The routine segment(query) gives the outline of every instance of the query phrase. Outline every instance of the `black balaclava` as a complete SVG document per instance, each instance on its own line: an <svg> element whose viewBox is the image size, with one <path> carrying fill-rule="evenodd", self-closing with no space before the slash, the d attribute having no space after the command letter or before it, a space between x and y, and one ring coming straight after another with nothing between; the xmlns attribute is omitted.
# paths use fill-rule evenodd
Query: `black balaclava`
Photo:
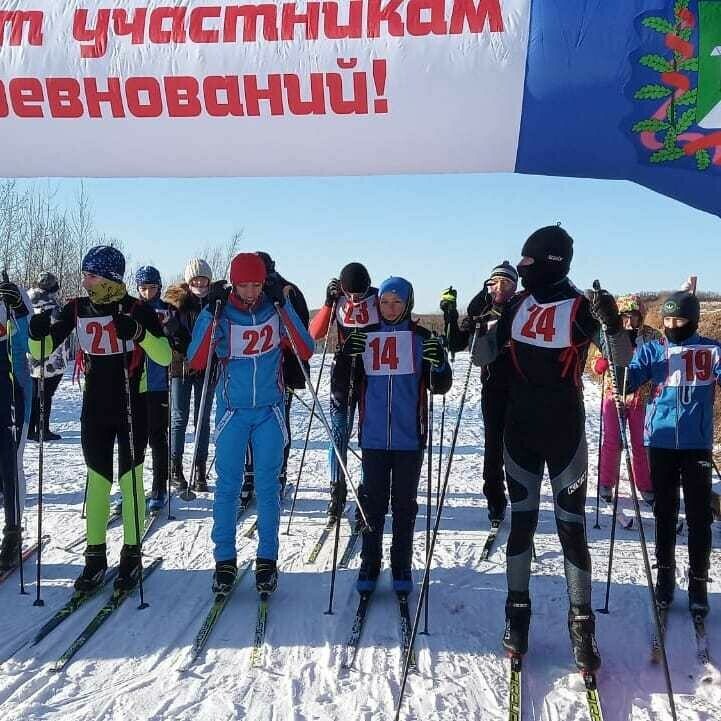
<svg viewBox="0 0 721 721"><path fill-rule="evenodd" d="M367 292L371 284L370 276L365 266L360 263L352 262L343 267L341 271L339 280L344 293L349 294L363 294Z"/></svg>
<svg viewBox="0 0 721 721"><path fill-rule="evenodd" d="M537 230L529 237L522 248L521 255L533 258L534 262L530 265L518 266L518 273L524 288L531 293L548 287L564 279L568 274L573 254L573 239L563 228L557 225L543 227Z"/></svg>
<svg viewBox="0 0 721 721"><path fill-rule="evenodd" d="M677 328L664 328L664 334L669 341L679 344L685 341L697 332L700 316L700 303L695 295L687 291L677 291L668 297L662 307L662 318L671 317L685 318L688 322L684 326Z"/></svg>

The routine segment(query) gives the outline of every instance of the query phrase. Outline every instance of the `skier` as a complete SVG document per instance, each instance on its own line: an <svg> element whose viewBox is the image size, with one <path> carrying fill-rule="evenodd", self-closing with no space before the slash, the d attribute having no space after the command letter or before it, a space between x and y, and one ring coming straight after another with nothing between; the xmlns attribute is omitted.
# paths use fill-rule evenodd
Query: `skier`
<svg viewBox="0 0 721 721"><path fill-rule="evenodd" d="M152 453L153 479L151 497L148 504L149 511L157 513L165 505L168 495L168 428L169 424L168 387L168 368L147 357L145 361L144 376L140 387L145 390L147 405L148 431L148 441ZM160 272L154 266L141 266L136 273L135 280L140 301L155 311L163 331L173 350L182 353L186 350L191 336L178 319L177 313L171 306L160 298L162 283Z"/></svg>
<svg viewBox="0 0 721 721"><path fill-rule="evenodd" d="M362 451L363 481L360 497L371 530L362 535L362 561L357 580L358 593L371 593L375 588L381 568L384 521L390 497L393 520L393 537L390 556L394 590L400 595L408 595L412 589L412 546L414 525L418 508L416 498L427 434L427 393L445 394L452 384L452 372L441 340L411 319L414 302L412 285L401 277L390 277L379 286L378 293L381 320L372 333L356 328L346 335L340 350L345 358L360 358L361 375L359 387L359 438Z"/></svg>
<svg viewBox="0 0 721 721"><path fill-rule="evenodd" d="M511 377L513 370L508 345L492 363L482 369L481 405L484 429L483 492L487 502L489 522L500 523L505 516L507 504L503 463L503 434ZM501 315L504 307L515 294L518 281L518 273L509 261L505 260L493 269L483 288L469 303L467 316L459 329L456 293L451 287L444 292L441 299L441 309L444 314L444 325L448 332L448 348L454 353L466 349L473 334L474 323L472 318L487 315L489 326Z"/></svg>
<svg viewBox="0 0 721 721"><path fill-rule="evenodd" d="M600 481L600 495L607 503L612 501L613 489L618 482L622 448L618 415L614 398L611 377L608 372L608 361L597 348L591 366L597 375L605 375L606 380L603 389L602 412L603 436L599 461ZM644 422L647 403L652 392L652 382L647 382L625 397L624 412L632 454L634 482L645 502L652 507L655 499L650 476L647 452L644 446ZM659 339L662 335L655 329L643 323L647 309L638 295L632 294L618 297L617 304L624 326L633 347L637 350L650 341ZM621 375L618 383L623 384Z"/></svg>
<svg viewBox="0 0 721 721"><path fill-rule="evenodd" d="M52 399L62 379L66 367L68 355L68 343L66 342L55 350L46 360L44 374L45 379L44 386L44 441L56 441L61 439L60 435L51 431L49 426L52 404ZM50 272L44 272L39 275L35 287L29 290L28 294L33 307L33 313L39 313L49 311L53 320L58 320L60 305L58 296L60 288L56 276ZM39 441L39 391L40 365L29 355L33 388L32 397L32 407L28 435L28 440Z"/></svg>
<svg viewBox="0 0 721 721"><path fill-rule="evenodd" d="M267 273L263 260L255 253L242 253L235 256L229 270L231 289L217 287L210 296L208 306L198 317L188 351L188 360L192 369L202 369L209 361L212 343L219 359L220 377L216 392L216 460L218 476L214 498L212 539L215 545L216 570L213 579L213 593L228 593L232 587L237 573L236 546L236 512L243 470L243 450L251 443L253 450L256 495L258 503L258 530L259 540L256 563L256 588L262 594L272 593L277 585L278 532L280 519L279 478L287 438L283 407L284 391L281 370L284 348L288 343L287 332L276 311L274 303L284 304L293 327L294 340L303 360L308 360L313 353L313 342L290 303L285 304L288 288L282 289L279 285L263 288ZM221 303L215 335L211 338L216 302Z"/></svg>
<svg viewBox="0 0 721 721"><path fill-rule="evenodd" d="M27 346L27 320L30 304L23 292L15 283L5 281L0 283L0 490L3 498L4 514L3 538L0 547L0 571L5 571L17 565L22 541L21 521L24 504L24 478L22 474L22 450L24 430L27 426L28 406L29 376L25 354Z"/></svg>
<svg viewBox="0 0 721 721"><path fill-rule="evenodd" d="M513 364L504 436L504 459L512 508L511 529L507 545L507 579L506 624L502 644L513 655L525 654L531 613L529 582L533 538L538 520L541 483L545 465L551 478L557 527L565 559L565 568L570 605L568 623L575 661L580 669L594 671L601 663L595 640L595 619L591 609L591 566L585 531L587 458L581 378L590 342L599 343L600 320L606 325L615 356L628 362L631 350L628 335L624 333L613 296L604 291L594 294L592 304L567 278L573 253L573 239L559 226L548 226L535 231L524 244L518 270L525 292L518 294L504 308L498 322L474 343L473 364L484 366L494 361L509 342Z"/></svg>
<svg viewBox="0 0 721 721"><path fill-rule="evenodd" d="M721 381L721 342L699 335L700 303L692 292L676 291L661 306L665 338L647 343L639 349L628 367L628 390L633 391L651 381L656 387L646 413L646 444L649 450L651 477L656 496L654 511L656 526L656 555L657 567L656 598L660 606L670 606L674 595L676 526L679 508L679 487L683 488L688 534L689 574L688 595L691 614L706 616L709 610L707 589L711 546L711 491L714 389Z"/></svg>
<svg viewBox="0 0 721 721"><path fill-rule="evenodd" d="M203 418L198 418L204 375L204 368L194 371L190 370L183 353L174 348L170 370L171 382L171 480L181 491L188 487L183 470L183 459L186 430L189 418L191 393L194 397L194 423L197 446L195 489L207 493L207 461L210 436L210 420L217 368L211 368L210 383ZM185 283L169 285L164 300L176 309L181 323L190 335L201 311L207 306L208 296L212 288L225 286L224 280L212 285L212 271L208 263L200 258L194 258L187 263L184 273Z"/></svg>
<svg viewBox="0 0 721 721"><path fill-rule="evenodd" d="M124 539L115 587L119 589L132 589L137 583L141 565L140 546L137 530L143 528L145 512L143 477L143 465L147 436L147 406L139 391L144 353L156 363L167 366L170 361L170 348L154 312L128 294L124 283L125 259L120 251L110 246L101 245L90 248L82 262L82 285L89 296L70 299L61 309L59 319L53 322L48 312L34 315L30 322L30 353L39 361L43 337L47 355L59 347L72 332L76 331L86 377L81 418L81 442L87 469L87 505L85 566L74 587L80 592L91 592L102 584L107 567L106 550L106 532L113 475L113 450L116 439L118 444L118 476L123 499L122 507ZM128 421L128 402L131 410L136 484L133 490ZM126 396L124 362L128 363L130 379L130 400ZM123 344L128 351L123 358Z"/></svg>
<svg viewBox="0 0 721 721"><path fill-rule="evenodd" d="M311 321L310 332L316 341L326 337L331 323L335 323L337 331L337 343L331 366L330 397L330 416L334 440L345 464L347 456L347 447L351 435L358 396L359 383L363 376L361 364L342 352L343 345L353 330L371 331L379 326L379 314L377 289L371 286L371 280L367 270L361 263L352 262L343 267L338 278L332 278L328 283L324 305ZM329 447L329 461L331 498L328 507L329 522L342 515L346 502L346 480L331 443ZM335 305L336 310L334 319L330 315Z"/></svg>
<svg viewBox="0 0 721 721"><path fill-rule="evenodd" d="M283 464L280 473L281 493L285 487L287 479L287 465L292 441L291 437L290 412L294 390L305 389L305 377L297 359L291 349L285 349L283 361L283 375L285 386L285 393L284 406L287 434L289 441L285 448ZM265 285L271 295L277 295L277 291L272 286L289 287L288 299L305 327L308 328L310 316L305 298L300 290L295 284L291 283L278 273L275 266L275 262L267 252L257 251L257 255L262 259L265 265L267 274ZM254 487L253 472L252 447L248 446L246 453L246 459L244 483L241 492L241 502L247 504L252 496ZM310 368L309 363L304 363L307 372Z"/></svg>

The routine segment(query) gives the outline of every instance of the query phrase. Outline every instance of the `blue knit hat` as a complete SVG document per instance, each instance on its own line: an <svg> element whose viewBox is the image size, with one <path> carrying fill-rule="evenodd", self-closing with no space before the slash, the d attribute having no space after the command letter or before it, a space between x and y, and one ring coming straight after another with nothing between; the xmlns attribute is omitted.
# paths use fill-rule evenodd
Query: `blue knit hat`
<svg viewBox="0 0 721 721"><path fill-rule="evenodd" d="M125 260L123 254L117 249L111 246L103 245L92 247L86 254L82 262L81 270L113 281L122 283L124 279L125 269Z"/></svg>
<svg viewBox="0 0 721 721"><path fill-rule="evenodd" d="M414 306L414 295L413 288L410 282L401 277L395 277L391 276L382 282L377 290L379 299L383 294L392 292L405 302L405 308L403 314L393 323L397 323L408 318Z"/></svg>
<svg viewBox="0 0 721 721"><path fill-rule="evenodd" d="M160 286L162 285L160 273L158 269L152 266L141 266L136 272L135 279L136 285L139 286L146 284L152 284Z"/></svg>

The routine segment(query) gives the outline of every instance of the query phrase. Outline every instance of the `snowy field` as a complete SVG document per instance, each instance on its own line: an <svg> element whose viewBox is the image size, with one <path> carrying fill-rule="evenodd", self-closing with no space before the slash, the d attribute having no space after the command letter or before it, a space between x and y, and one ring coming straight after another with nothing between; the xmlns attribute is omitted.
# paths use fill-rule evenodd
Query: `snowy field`
<svg viewBox="0 0 721 721"><path fill-rule="evenodd" d="M375 721L392 718L400 680L398 612L387 569L371 604L354 669L342 671L344 641L349 634L357 598L354 588L358 557L338 576L334 615L323 615L328 603L332 538L312 566L305 561L324 524L327 498L326 443L321 423L314 424L291 535L281 535L279 591L272 597L262 668L249 668L257 602L250 573L243 579L211 636L205 656L192 672L178 673L209 604L213 562L210 539L212 495L202 495L189 505L173 499L176 521L158 523L143 548L148 556L164 556L162 566L146 581L145 592L151 607L141 611L135 596L117 611L59 675L49 669L103 603L105 590L35 647L17 650L0 671L0 706L3 720L61 719L317 721L333 719ZM401 718L423 721L507 719L508 664L501 647L506 589L504 563L507 521L488 562L479 560L488 525L481 487L483 444L478 373L473 373L461 427L434 562L430 598L430 635L417 637L418 671L411 674ZM60 550L82 530L81 510L85 473L80 445L80 393L66 377L54 399L52 428L63 435L62 441L46 445L44 529L52 536L43 556L43 608L35 607L35 557L26 566L27 597L18 595L18 572L0 586L0 658L6 658L66 601L82 565L82 554ZM606 721L670 719L661 668L650 664L651 615L637 530L618 530L609 615L597 615L597 635L603 660L599 683ZM532 580L533 619L523 681L524 718L563 721L589 718L579 675L574 673L566 624L567 603L562 557L555 531L550 485L545 483ZM693 629L686 607L687 568L686 536L679 536L679 592L669 622L668 651L679 719L691 721L721 720L721 687L718 674L705 684L696 663ZM591 464L587 516L593 562L594 606L604 603L610 515L602 508L599 531L594 529L599 390L589 382L586 393ZM721 531L715 523L710 616L707 623L712 656L721 657ZM309 412L295 401L292 415L293 441L288 476L295 483ZM29 486L27 524L30 535L36 533L37 445L31 443L25 457ZM447 399L445 448L450 441L468 358L462 353L455 364L455 385ZM424 550L426 468L420 490L414 564L420 581ZM116 562L121 543L121 527L113 526L108 534L109 562ZM255 542L238 534L239 561L255 556ZM441 402L436 400L434 459L438 458ZM627 516L633 513L625 482L622 503ZM652 545L653 525L644 510L646 535ZM357 480L360 464L351 456L350 471ZM241 522L241 532L253 523L253 512ZM186 470L190 465L191 443L186 448ZM321 398L328 399L327 382L322 383ZM341 546L350 529L343 523ZM321 358L314 357L314 378ZM285 530L288 503L280 527Z"/></svg>

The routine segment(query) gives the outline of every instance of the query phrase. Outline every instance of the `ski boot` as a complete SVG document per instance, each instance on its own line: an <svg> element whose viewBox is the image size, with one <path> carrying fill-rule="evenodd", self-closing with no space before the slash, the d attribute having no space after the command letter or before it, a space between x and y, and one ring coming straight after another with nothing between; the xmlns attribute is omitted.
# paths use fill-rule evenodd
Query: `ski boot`
<svg viewBox="0 0 721 721"><path fill-rule="evenodd" d="M254 484L253 475L244 475L244 481L240 493L240 504L245 507L249 505L252 499L254 491Z"/></svg>
<svg viewBox="0 0 721 721"><path fill-rule="evenodd" d="M599 493L600 497L604 502L608 503L612 503L613 501L614 488L612 486L601 484L599 487Z"/></svg>
<svg viewBox="0 0 721 721"><path fill-rule="evenodd" d="M693 616L700 616L704 618L709 614L709 608L708 595L707 590L708 578L690 575L688 588L689 610Z"/></svg>
<svg viewBox="0 0 721 721"><path fill-rule="evenodd" d="M124 544L121 550L120 559L117 576L114 583L115 590L124 591L130 591L137 585L142 569L142 560L139 545L134 545Z"/></svg>
<svg viewBox="0 0 721 721"><path fill-rule="evenodd" d="M528 593L509 592L505 605L506 621L502 643L505 649L512 655L522 655L526 653L528 648L528 636L531 613L530 599Z"/></svg>
<svg viewBox="0 0 721 721"><path fill-rule="evenodd" d="M167 495L165 491L155 491L152 495L148 503L148 509L149 513L157 515L167 503Z"/></svg>
<svg viewBox="0 0 721 721"><path fill-rule="evenodd" d="M504 496L503 501L498 503L489 501L488 504L488 518L490 523L502 523L505 517L507 506L507 501Z"/></svg>
<svg viewBox="0 0 721 721"><path fill-rule="evenodd" d="M601 660L598 650L595 637L595 618L590 606L570 606L568 617L568 625L574 658L576 665L580 671L594 673L601 665Z"/></svg>
<svg viewBox="0 0 721 721"><path fill-rule="evenodd" d="M659 565L657 569L657 577L655 591L656 603L659 608L667 608L672 604L676 582L675 581L675 565L667 566Z"/></svg>
<svg viewBox="0 0 721 721"><path fill-rule="evenodd" d="M181 491L186 490L188 487L187 481L184 476L183 467L183 461L182 457L173 457L171 460L171 474L170 481Z"/></svg>
<svg viewBox="0 0 721 721"><path fill-rule="evenodd" d="M644 502L652 509L654 508L655 500L655 491L640 491L640 494Z"/></svg>
<svg viewBox="0 0 721 721"><path fill-rule="evenodd" d="M3 535L2 542L0 546L0 571L6 571L17 566L19 558L22 536L21 528L17 526L6 527L3 530Z"/></svg>
<svg viewBox="0 0 721 721"><path fill-rule="evenodd" d="M392 570L393 584L393 589L398 596L407 596L413 591L413 583L412 572L410 568L397 569L393 568Z"/></svg>
<svg viewBox="0 0 721 721"><path fill-rule="evenodd" d="M207 482L206 461L204 460L196 460L195 477L195 490L206 494L209 490Z"/></svg>
<svg viewBox="0 0 721 721"><path fill-rule="evenodd" d="M237 562L236 557L228 560L216 562L215 572L213 576L212 588L212 592L217 595L227 595L232 589L235 583L237 572Z"/></svg>
<svg viewBox="0 0 721 721"><path fill-rule="evenodd" d="M85 559L85 566L82 573L74 583L74 588L79 592L88 594L93 592L99 588L103 583L107 568L106 549L106 544L99 544L95 545L88 545L84 553Z"/></svg>
<svg viewBox="0 0 721 721"><path fill-rule="evenodd" d="M327 520L329 524L334 523L343 514L345 507L345 501L341 501L341 499L336 497L332 497L327 507Z"/></svg>
<svg viewBox="0 0 721 721"><path fill-rule="evenodd" d="M356 588L359 594L370 594L374 592L376 587L378 578L380 574L380 562L371 562L363 561L360 567L356 583Z"/></svg>
<svg viewBox="0 0 721 721"><path fill-rule="evenodd" d="M258 592L263 595L268 595L274 592L277 588L278 577L277 562L271 559L256 558L255 574L256 578L256 588Z"/></svg>
<svg viewBox="0 0 721 721"><path fill-rule="evenodd" d="M62 439L61 435L53 432L47 427L44 432L44 441L52 442L53 441L57 441Z"/></svg>

